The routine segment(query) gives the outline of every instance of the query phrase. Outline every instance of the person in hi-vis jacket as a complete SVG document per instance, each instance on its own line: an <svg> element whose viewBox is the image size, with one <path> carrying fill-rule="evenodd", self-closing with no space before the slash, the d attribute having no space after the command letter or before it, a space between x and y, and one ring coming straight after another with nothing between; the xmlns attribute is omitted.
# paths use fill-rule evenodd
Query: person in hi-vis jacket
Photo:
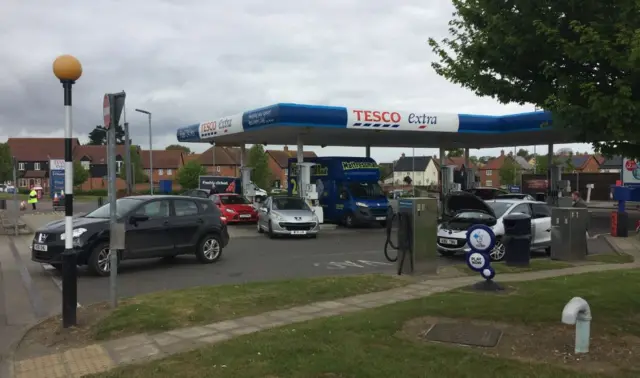
<svg viewBox="0 0 640 378"><path fill-rule="evenodd" d="M36 210L36 205L38 201L38 194L36 190L35 190L33 186L31 186L31 189L29 193L28 203L32 205L32 209L35 210Z"/></svg>

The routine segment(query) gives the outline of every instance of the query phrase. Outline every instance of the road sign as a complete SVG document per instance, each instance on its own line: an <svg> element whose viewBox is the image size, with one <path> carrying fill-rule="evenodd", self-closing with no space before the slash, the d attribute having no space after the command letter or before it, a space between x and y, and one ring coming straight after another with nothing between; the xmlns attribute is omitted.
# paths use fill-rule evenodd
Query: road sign
<svg viewBox="0 0 640 378"><path fill-rule="evenodd" d="M107 130L110 126L111 122L111 112L110 99L108 94L104 94L103 105L103 110L104 126Z"/></svg>

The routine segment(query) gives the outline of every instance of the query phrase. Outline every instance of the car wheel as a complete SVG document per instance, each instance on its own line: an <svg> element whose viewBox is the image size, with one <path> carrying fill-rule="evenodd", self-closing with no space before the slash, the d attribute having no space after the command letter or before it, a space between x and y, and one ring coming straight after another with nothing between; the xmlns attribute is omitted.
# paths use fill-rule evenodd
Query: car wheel
<svg viewBox="0 0 640 378"><path fill-rule="evenodd" d="M272 228L272 224L270 220L269 219L268 226L268 234L269 238L275 238L275 235Z"/></svg>
<svg viewBox="0 0 640 378"><path fill-rule="evenodd" d="M107 276L110 274L111 268L109 243L103 242L94 247L88 262L88 267L92 274L100 276Z"/></svg>
<svg viewBox="0 0 640 378"><path fill-rule="evenodd" d="M350 228L354 227L354 218L352 213L348 213L346 214L345 214L343 219L343 223L345 227Z"/></svg>
<svg viewBox="0 0 640 378"><path fill-rule="evenodd" d="M257 227L257 232L260 233L264 233L264 231L260 226L259 222L256 223Z"/></svg>
<svg viewBox="0 0 640 378"><path fill-rule="evenodd" d="M204 264L212 263L220 259L222 252L222 244L219 236L214 234L208 234L200 242L196 251L196 256L199 261Z"/></svg>
<svg viewBox="0 0 640 378"><path fill-rule="evenodd" d="M451 257L455 255L457 253L453 251L445 251L439 250L438 252L441 256L446 257Z"/></svg>
<svg viewBox="0 0 640 378"><path fill-rule="evenodd" d="M504 259L505 255L505 247L503 243L499 240L496 240L494 248L492 249L490 253L490 257L492 261L501 261Z"/></svg>

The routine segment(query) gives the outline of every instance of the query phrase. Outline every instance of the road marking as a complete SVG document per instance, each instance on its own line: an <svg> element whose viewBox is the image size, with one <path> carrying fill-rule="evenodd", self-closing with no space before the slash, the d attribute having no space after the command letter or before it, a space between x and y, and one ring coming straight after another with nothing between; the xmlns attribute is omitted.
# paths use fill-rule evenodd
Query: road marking
<svg viewBox="0 0 640 378"><path fill-rule="evenodd" d="M59 277L55 276L53 272L57 272L58 270L50 264L46 263L41 263L41 265L43 269L49 276L56 286L57 286L61 293L62 293L63 288L62 287L62 281ZM81 304L77 301L77 308L82 308Z"/></svg>
<svg viewBox="0 0 640 378"><path fill-rule="evenodd" d="M333 261L326 263L314 263L313 265L316 267L323 267L330 270L342 270L350 268L360 268L386 266L390 266L394 264L387 262L372 261L366 260L354 260L356 261L347 260L338 262Z"/></svg>

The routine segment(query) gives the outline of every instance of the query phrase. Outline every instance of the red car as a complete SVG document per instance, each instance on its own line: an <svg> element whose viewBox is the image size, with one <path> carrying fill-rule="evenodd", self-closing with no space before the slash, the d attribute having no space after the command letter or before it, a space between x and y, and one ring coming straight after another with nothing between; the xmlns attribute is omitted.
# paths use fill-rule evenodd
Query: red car
<svg viewBox="0 0 640 378"><path fill-rule="evenodd" d="M258 218L258 213L249 200L244 197L237 194L227 193L220 193L212 196L212 198L221 211L223 217L226 217L226 223L232 223L257 222Z"/></svg>

